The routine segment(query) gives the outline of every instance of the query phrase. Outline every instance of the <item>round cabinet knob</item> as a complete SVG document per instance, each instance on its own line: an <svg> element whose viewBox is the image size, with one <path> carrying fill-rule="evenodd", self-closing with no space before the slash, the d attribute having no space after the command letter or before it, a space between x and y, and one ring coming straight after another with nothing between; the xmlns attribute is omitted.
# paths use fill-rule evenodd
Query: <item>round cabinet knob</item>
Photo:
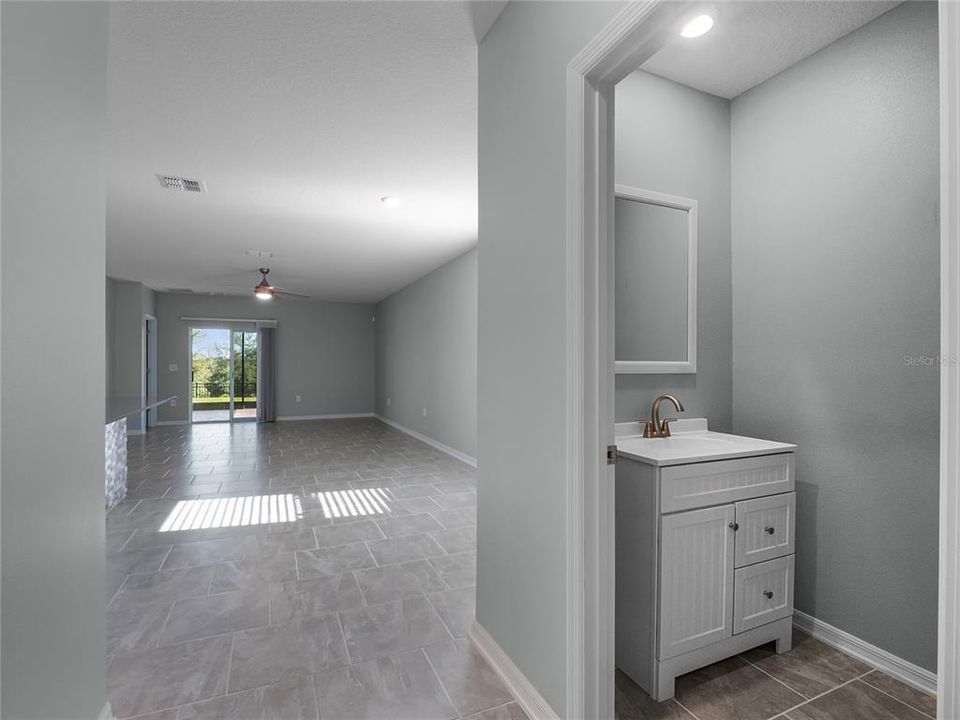
<svg viewBox="0 0 960 720"><path fill-rule="evenodd" d="M771 526L767 526L763 529L767 534L772 535L775 533L775 528Z"/></svg>
<svg viewBox="0 0 960 720"><path fill-rule="evenodd" d="M736 532L739 528L739 524L735 522L729 523L728 527Z"/></svg>
<svg viewBox="0 0 960 720"><path fill-rule="evenodd" d="M772 591L764 591L763 594L768 600L773 598L774 594Z"/></svg>

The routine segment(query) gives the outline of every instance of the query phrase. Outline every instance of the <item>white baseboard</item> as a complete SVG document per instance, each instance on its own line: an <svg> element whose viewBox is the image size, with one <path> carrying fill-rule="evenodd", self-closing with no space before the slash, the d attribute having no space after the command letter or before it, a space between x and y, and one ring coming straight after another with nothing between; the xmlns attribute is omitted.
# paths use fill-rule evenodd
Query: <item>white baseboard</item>
<svg viewBox="0 0 960 720"><path fill-rule="evenodd" d="M559 720L559 717L537 690L492 637L475 619L468 635L474 645L493 669L497 672L520 706L531 720Z"/></svg>
<svg viewBox="0 0 960 720"><path fill-rule="evenodd" d="M327 420L338 419L365 418L374 417L374 413L346 413L344 414L321 414L301 415L279 416L275 419L279 421Z"/></svg>
<svg viewBox="0 0 960 720"><path fill-rule="evenodd" d="M112 712L112 708L110 702L106 702L99 715L97 720L115 720Z"/></svg>
<svg viewBox="0 0 960 720"><path fill-rule="evenodd" d="M795 610L793 623L796 628L809 634L815 638L917 689L927 693L935 693L937 689L937 678L936 674L907 661L842 630L800 611Z"/></svg>
<svg viewBox="0 0 960 720"><path fill-rule="evenodd" d="M460 451L423 434L406 427L395 421L380 415L376 413L375 417L384 423L429 445L473 467L477 467L478 463L476 458Z"/></svg>

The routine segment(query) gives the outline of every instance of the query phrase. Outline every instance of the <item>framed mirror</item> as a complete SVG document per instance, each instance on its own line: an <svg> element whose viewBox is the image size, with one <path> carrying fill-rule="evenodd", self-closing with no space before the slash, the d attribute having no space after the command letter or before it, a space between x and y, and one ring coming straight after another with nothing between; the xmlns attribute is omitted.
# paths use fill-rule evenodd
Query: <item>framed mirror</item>
<svg viewBox="0 0 960 720"><path fill-rule="evenodd" d="M690 199L623 185L615 185L615 373L695 373L697 354L697 200Z"/></svg>

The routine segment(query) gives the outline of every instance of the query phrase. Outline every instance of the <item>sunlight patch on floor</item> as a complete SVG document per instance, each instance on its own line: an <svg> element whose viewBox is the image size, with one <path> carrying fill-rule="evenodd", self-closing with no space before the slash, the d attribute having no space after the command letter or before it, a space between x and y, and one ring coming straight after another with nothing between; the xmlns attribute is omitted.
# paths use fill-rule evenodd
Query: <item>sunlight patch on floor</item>
<svg viewBox="0 0 960 720"><path fill-rule="evenodd" d="M367 489L351 490L323 491L311 493L311 497L320 503L324 516L329 519L349 517L356 517L387 514L389 510L389 498L384 488L365 488Z"/></svg>
<svg viewBox="0 0 960 720"><path fill-rule="evenodd" d="M232 527L292 522L303 516L301 497L287 493L236 497L185 500L178 502L159 529L160 532Z"/></svg>

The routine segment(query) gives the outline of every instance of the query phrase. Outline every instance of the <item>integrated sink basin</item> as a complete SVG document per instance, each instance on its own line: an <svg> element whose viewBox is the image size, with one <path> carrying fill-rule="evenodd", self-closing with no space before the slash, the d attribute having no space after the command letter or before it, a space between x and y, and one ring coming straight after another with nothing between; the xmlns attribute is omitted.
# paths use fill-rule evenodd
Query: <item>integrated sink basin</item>
<svg viewBox="0 0 960 720"><path fill-rule="evenodd" d="M641 423L618 423L616 427L618 456L657 466L666 466L718 460L739 457L767 455L796 450L796 445L742 436L709 431L706 418L675 420L671 425L672 436L665 438L643 438Z"/></svg>

